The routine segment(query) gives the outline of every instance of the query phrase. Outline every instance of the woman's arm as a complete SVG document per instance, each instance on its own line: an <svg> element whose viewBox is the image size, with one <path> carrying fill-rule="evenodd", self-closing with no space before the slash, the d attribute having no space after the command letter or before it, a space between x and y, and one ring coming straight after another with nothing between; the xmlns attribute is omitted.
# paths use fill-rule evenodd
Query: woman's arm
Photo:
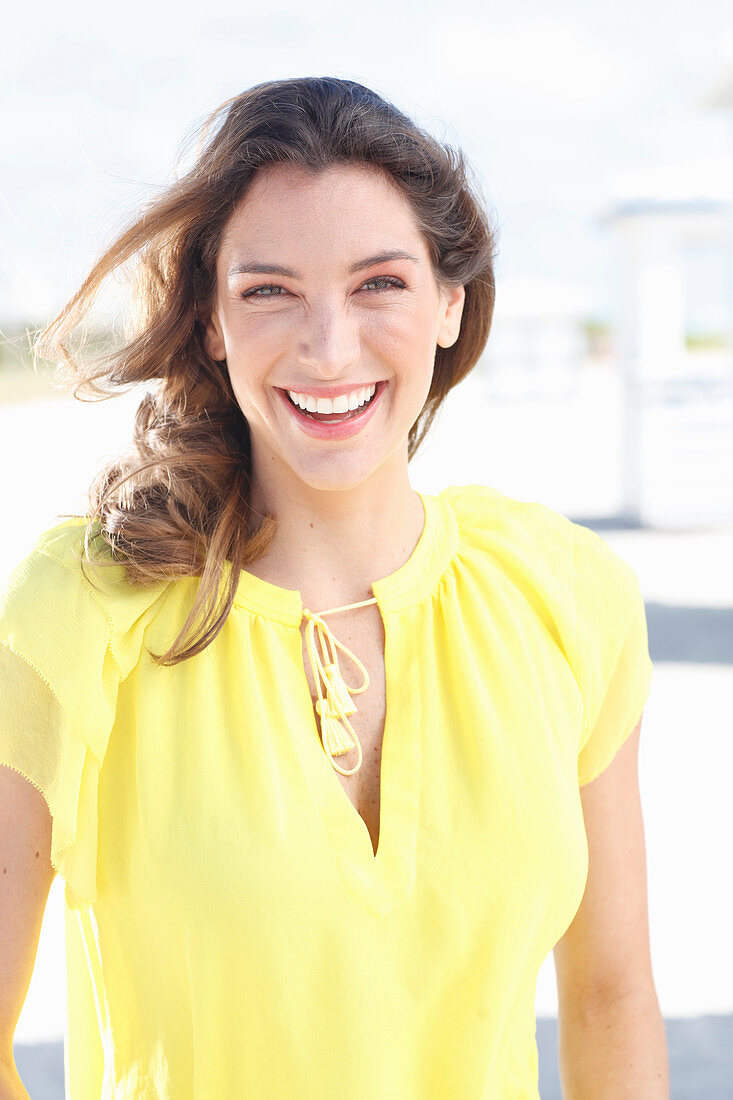
<svg viewBox="0 0 733 1100"><path fill-rule="evenodd" d="M641 719L610 765L594 780L580 788L589 852L589 872L583 899L573 921L554 949L559 1005L559 1064L564 1100L669 1100L669 1080L666 1038L652 973L649 940L645 844L637 771Z"/></svg>
<svg viewBox="0 0 733 1100"><path fill-rule="evenodd" d="M44 913L54 874L51 862L52 818L42 793L22 775L8 766L0 766L0 1100L30 1100L17 1072L13 1054L13 1037L33 973Z"/></svg>
<svg viewBox="0 0 733 1100"><path fill-rule="evenodd" d="M25 1088L14 1064L8 1064L4 1062L0 1062L0 1100L31 1100L29 1094Z"/></svg>

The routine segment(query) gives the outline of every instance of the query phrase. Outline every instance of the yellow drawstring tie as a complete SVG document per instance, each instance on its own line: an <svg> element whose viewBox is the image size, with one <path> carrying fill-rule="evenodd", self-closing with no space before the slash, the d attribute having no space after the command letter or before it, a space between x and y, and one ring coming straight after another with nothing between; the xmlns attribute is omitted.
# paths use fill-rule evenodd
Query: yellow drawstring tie
<svg viewBox="0 0 733 1100"><path fill-rule="evenodd" d="M362 761L362 752L359 740L347 716L358 711L350 695L362 693L369 686L369 677L366 668L351 651L335 638L322 616L377 603L376 598L315 613L303 607L303 616L307 621L305 636L306 646L318 695L316 710L320 718L322 743L333 767L342 774L351 775L360 768ZM342 650L360 670L363 676L363 682L360 686L352 687L346 684L339 668L337 648ZM359 750L356 766L349 770L341 768L334 760L334 756L343 755L355 747ZM321 685L321 680L325 689L325 697Z"/></svg>

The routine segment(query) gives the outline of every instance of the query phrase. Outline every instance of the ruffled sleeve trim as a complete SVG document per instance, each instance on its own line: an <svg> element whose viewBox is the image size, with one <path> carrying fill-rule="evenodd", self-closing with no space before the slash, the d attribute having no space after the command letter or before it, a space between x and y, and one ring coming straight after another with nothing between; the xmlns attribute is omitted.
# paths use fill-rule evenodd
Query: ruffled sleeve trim
<svg viewBox="0 0 733 1100"><path fill-rule="evenodd" d="M575 654L584 705L584 715L578 754L578 783L583 785L593 780L607 767L635 728L649 694L653 672L649 651L645 606L638 579L630 565L616 554L600 535L581 525L574 525L575 538L573 583L576 623Z"/></svg>
<svg viewBox="0 0 733 1100"><path fill-rule="evenodd" d="M120 577L114 569L97 571L103 582L99 592L89 582L78 562L83 549L83 521L71 520L42 535L33 551L16 567L0 599L0 762L19 772L43 793L52 817L51 863L64 880L68 907L83 908L97 900L98 787L109 739L114 724L119 683L138 660L147 618L140 613L151 606L151 593L119 588ZM109 609L110 602L118 609L122 630Z"/></svg>

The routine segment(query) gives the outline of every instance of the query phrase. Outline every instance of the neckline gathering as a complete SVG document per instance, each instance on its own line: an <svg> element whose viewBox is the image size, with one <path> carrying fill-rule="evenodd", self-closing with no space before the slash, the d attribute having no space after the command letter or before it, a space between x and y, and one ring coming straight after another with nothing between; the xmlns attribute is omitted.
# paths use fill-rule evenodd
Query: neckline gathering
<svg viewBox="0 0 733 1100"><path fill-rule="evenodd" d="M324 748L305 674L294 681L293 690L297 692L302 720L291 723L291 736L329 845L336 860L343 889L358 906L377 919L388 914L409 898L415 881L421 774L421 717L422 693L419 667L407 683L402 662L395 662L394 638L399 623L388 614L420 604L434 595L443 574L459 549L459 529L456 515L448 500L420 493L424 511L423 530L409 558L392 574L372 582L371 589L384 621L386 706L380 773L379 839L376 853L367 825L334 772L334 766ZM300 591L277 586L243 570L239 578L234 606L299 632L304 612ZM300 667L301 637L292 638L292 661ZM324 613L329 609L313 608L314 613Z"/></svg>
<svg viewBox="0 0 733 1100"><path fill-rule="evenodd" d="M431 594L445 569L458 549L459 535L455 514L449 504L437 497L417 491L424 508L424 522L423 529L411 554L403 564L387 576L372 582L372 594L383 614L400 610L417 603ZM300 626L304 609L300 591L282 587L258 577L246 570L241 570L233 605L285 625ZM329 608L310 608L316 614L325 613Z"/></svg>

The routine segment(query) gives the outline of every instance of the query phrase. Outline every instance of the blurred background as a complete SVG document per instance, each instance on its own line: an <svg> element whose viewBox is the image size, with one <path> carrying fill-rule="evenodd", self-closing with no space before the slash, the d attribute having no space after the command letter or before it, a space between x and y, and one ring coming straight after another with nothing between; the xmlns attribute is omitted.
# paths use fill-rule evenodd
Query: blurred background
<svg viewBox="0 0 733 1100"><path fill-rule="evenodd" d="M209 111L255 82L292 76L333 74L368 84L470 159L499 231L496 319L485 355L471 377L453 392L413 467L413 485L430 493L452 483L485 483L521 499L538 500L595 529L636 569L646 599L654 677L642 732L640 775L646 828L652 961L669 1040L673 1100L733 1097L733 987L730 776L733 772L733 16L724 0L672 5L666 0L491 4L373 0L368 6L279 0L263 5L214 0L205 5L128 0L123 10L92 4L14 6L4 11L0 57L0 356L1 580L57 515L83 509L85 489L99 466L126 443L139 392L91 405L57 389L46 369L30 369L27 335L64 304L102 248L141 205L171 179L174 156ZM63 888L58 878L52 887L30 990L16 1032L16 1062L34 1100L63 1097L64 967ZM558 1097L555 1045L557 1003L551 955L539 974L537 1004L542 1100ZM100 324L117 309L116 288L100 306Z"/></svg>

